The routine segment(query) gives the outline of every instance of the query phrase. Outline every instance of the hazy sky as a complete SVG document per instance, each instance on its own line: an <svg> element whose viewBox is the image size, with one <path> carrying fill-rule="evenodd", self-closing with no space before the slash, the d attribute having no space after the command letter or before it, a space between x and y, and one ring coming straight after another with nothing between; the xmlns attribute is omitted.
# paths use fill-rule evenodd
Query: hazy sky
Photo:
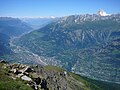
<svg viewBox="0 0 120 90"><path fill-rule="evenodd" d="M43 17L56 16L54 17L59 16L63 16L77 14L84 14L88 13L92 14L93 13L98 13L96 12L100 9L102 9L109 13L120 13L120 0L0 0L0 16L5 16L22 17L26 17L24 16L33 17L38 17L42 16Z"/></svg>

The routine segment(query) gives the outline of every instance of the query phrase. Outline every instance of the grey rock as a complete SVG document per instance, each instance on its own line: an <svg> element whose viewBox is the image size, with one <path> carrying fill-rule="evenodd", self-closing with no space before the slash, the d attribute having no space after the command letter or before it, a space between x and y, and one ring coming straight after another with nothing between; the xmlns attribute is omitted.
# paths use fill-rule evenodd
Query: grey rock
<svg viewBox="0 0 120 90"><path fill-rule="evenodd" d="M8 62L4 60L0 60L0 63L8 63Z"/></svg>
<svg viewBox="0 0 120 90"><path fill-rule="evenodd" d="M27 81L31 81L33 80L29 77L25 75L21 77L22 80Z"/></svg>

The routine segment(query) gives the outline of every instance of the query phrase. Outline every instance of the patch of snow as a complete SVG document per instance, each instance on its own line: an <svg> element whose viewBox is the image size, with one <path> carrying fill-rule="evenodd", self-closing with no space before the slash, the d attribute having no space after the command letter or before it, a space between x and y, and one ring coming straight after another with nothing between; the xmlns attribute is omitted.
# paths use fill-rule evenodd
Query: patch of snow
<svg viewBox="0 0 120 90"><path fill-rule="evenodd" d="M109 16L111 14L107 14L104 10L99 10L98 13L98 15L103 16Z"/></svg>

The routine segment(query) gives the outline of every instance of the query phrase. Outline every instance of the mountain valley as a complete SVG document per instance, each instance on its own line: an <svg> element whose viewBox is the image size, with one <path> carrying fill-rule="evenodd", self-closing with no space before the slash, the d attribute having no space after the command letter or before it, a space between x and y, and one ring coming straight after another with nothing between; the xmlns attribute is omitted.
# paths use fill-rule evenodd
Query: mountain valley
<svg viewBox="0 0 120 90"><path fill-rule="evenodd" d="M104 16L106 17L92 14L94 15L85 14L87 15L74 15L66 17L64 17L57 21L47 25L44 27L38 30L33 31L28 34L22 36L16 43L16 44L21 46L38 55L39 56L50 58L53 58L54 61L59 60L57 61L61 61L55 65L57 65L69 71L73 71L73 72L87 76L92 78L120 83L120 55L120 43L119 45L120 38L120 34L119 36L120 30L120 16L119 14L108 16ZM48 65L51 62L47 62Z"/></svg>
<svg viewBox="0 0 120 90"><path fill-rule="evenodd" d="M114 14L106 16L102 16L95 14L89 15L91 14L86 14L84 15L75 15L67 16L55 19L45 19L45 22L38 20L34 19L30 21L7 17L1 17L0 20L0 59L4 59L11 63L21 63L29 65L40 65L45 66L49 65L58 66L68 71L76 74L81 75L82 78L87 77L92 79L88 79L86 78L84 79L89 81L89 80L93 82L99 86L98 82L103 83L102 81L113 83L117 83L118 87L120 83L120 14ZM97 90L107 90L109 89L104 89L100 88L102 89L94 89ZM94 90L92 89L82 89L85 90ZM37 23L39 24L35 26L36 22ZM35 30L35 29L39 27L39 29ZM94 81L94 80L101 80L99 81ZM70 89L73 90L75 89Z"/></svg>

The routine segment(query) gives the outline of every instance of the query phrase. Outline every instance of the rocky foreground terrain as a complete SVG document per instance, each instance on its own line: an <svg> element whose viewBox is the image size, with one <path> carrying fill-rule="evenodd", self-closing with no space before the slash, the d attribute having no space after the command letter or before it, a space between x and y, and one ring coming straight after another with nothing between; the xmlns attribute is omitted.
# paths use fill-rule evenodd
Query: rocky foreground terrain
<svg viewBox="0 0 120 90"><path fill-rule="evenodd" d="M1 60L0 63L0 90L119 90L120 86L119 84L108 83L99 81L91 80L87 78L83 77L80 76L66 71L64 69L53 66L39 66L37 65L31 66L18 63L9 63L3 60Z"/></svg>

